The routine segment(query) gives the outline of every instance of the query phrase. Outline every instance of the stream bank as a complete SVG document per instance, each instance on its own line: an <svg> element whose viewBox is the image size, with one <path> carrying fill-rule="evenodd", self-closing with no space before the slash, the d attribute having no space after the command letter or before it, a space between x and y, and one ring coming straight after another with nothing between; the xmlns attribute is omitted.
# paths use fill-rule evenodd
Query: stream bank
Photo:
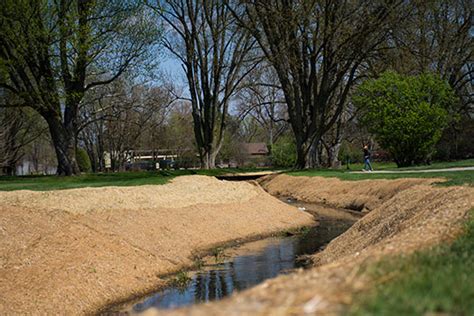
<svg viewBox="0 0 474 316"><path fill-rule="evenodd" d="M462 232L464 224L474 206L474 187L432 187L429 182L440 181L433 179L419 183L412 179L373 181L343 181L336 179L280 175L261 181L263 187L271 193L294 196L315 202L326 200L327 204L351 205L355 200L371 207L366 214L344 233L330 242L324 250L312 256L312 267L265 281L261 284L220 301L169 311L153 311L149 315L328 315L343 314L352 302L355 294L373 287L372 281L367 272L380 260L428 248L434 245L452 241ZM331 188L341 200L340 203L329 195Z"/></svg>
<svg viewBox="0 0 474 316"><path fill-rule="evenodd" d="M291 273L308 265L308 258L324 248L330 241L345 232L362 214L325 206L306 203L287 197L280 197L281 200L299 209L304 210L317 218L317 225L299 230L283 232L278 235L240 244L226 248L216 248L211 250L212 255L197 259L200 267L196 270L182 271L167 278L169 285L150 295L109 309L103 314L138 314L145 313L151 309L170 309L219 300L228 296L237 291L241 291L281 274Z"/></svg>
<svg viewBox="0 0 474 316"><path fill-rule="evenodd" d="M193 264L193 255L197 252L236 240L242 240L270 235L281 231L315 224L312 216L285 204L270 195L257 186L243 182L220 181L212 177L198 176L183 176L173 180L168 184L151 186L90 188L43 192L23 191L0 192L0 315L30 314L62 314L66 315L93 314L112 303L148 293L165 283L161 276L178 271Z"/></svg>
<svg viewBox="0 0 474 316"><path fill-rule="evenodd" d="M256 186L246 183L232 183L200 176L176 178L170 185L160 186L110 188L33 193L28 191L0 194L0 292L0 314L93 314L104 306L128 297L147 293L165 282L160 276L192 264L192 253L234 240L267 235L292 228L314 224L311 216L279 201ZM411 252L454 239L462 230L462 225L474 203L474 189L467 187L432 187L429 182L403 181L341 181L336 179L280 176L261 184L268 192L294 196L301 200L323 203L341 207L349 206L367 213L343 234L334 239L324 250L311 257L311 268L267 280L257 286L220 301L172 311L159 311L160 314L187 315L256 315L333 314L342 312L352 299L352 293L371 287L364 271L379 259Z"/></svg>

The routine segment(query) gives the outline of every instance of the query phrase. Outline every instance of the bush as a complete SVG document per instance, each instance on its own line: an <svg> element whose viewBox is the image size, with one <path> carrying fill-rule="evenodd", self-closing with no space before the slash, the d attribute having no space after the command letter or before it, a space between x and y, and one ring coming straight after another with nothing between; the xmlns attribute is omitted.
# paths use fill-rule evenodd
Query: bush
<svg viewBox="0 0 474 316"><path fill-rule="evenodd" d="M91 162L87 152L82 148L77 148L76 153L76 158L79 168L81 172L91 172L92 168L91 167Z"/></svg>
<svg viewBox="0 0 474 316"><path fill-rule="evenodd" d="M362 150L360 146L357 146L346 141L343 141L343 142L340 149L338 158L341 163L346 165L348 158L350 163L363 162L363 154Z"/></svg>
<svg viewBox="0 0 474 316"><path fill-rule="evenodd" d="M449 122L448 110L455 104L456 98L448 83L432 75L426 74L415 76L405 76L392 72L385 72L379 79L366 81L358 89L353 99L354 104L361 110L361 122L375 136L382 148L390 152L399 167L409 166L413 164L423 163L429 160L434 151L434 147L439 140L443 130Z"/></svg>
<svg viewBox="0 0 474 316"><path fill-rule="evenodd" d="M293 140L290 136L286 136L279 138L277 142L272 145L271 152L272 165L279 167L292 167L295 165L297 157L296 154L296 146Z"/></svg>

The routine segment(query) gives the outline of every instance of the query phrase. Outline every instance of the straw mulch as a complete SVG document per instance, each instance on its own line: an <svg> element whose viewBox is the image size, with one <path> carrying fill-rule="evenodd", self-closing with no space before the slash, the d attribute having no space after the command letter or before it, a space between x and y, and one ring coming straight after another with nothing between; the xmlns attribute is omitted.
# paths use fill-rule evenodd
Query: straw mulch
<svg viewBox="0 0 474 316"><path fill-rule="evenodd" d="M147 185L132 187L114 187L88 188L52 191L30 191L26 190L20 191L0 192L1 205L24 207L35 209L43 209L51 211L59 211L79 214L90 212L108 211L120 209L136 210L158 206L170 208L181 208L197 204L236 203L246 201L257 196L260 192L250 185L236 182L222 182L212 177L202 176L182 176L166 185Z"/></svg>
<svg viewBox="0 0 474 316"><path fill-rule="evenodd" d="M258 286L221 301L168 312L155 310L148 314L197 315L333 315L344 314L345 308L352 303L354 293L369 289L374 281L368 277L366 270L376 262L388 256L406 254L444 242L451 241L462 232L463 224L474 205L474 189L470 187L434 187L409 180L344 182L332 179L279 176L263 184L272 192L301 197L315 201L324 199L329 200L328 196L319 194L332 188L337 196L346 201L339 204L334 199L330 200L334 204L343 205L352 201L363 189L364 193L363 203L374 207L372 211L361 219L345 233L332 241L323 252L313 256L314 264L313 268L269 280ZM393 276L387 275L385 279L375 282L386 282Z"/></svg>
<svg viewBox="0 0 474 316"><path fill-rule="evenodd" d="M440 179L423 179L409 178L393 180L387 180L383 179L377 180L345 181L335 178L317 177L290 176L284 175L271 176L261 179L260 183L271 195L291 196L299 200L308 202L323 203L331 206L356 210L359 211L369 211L374 209L398 193L416 185L424 184L429 185L435 182L443 181Z"/></svg>
<svg viewBox="0 0 474 316"><path fill-rule="evenodd" d="M233 240L268 234L294 227L313 224L312 216L287 205L269 195L258 186L243 182L234 183L201 176L177 177L171 184L160 186L119 187L80 189L46 192L17 191L0 193L0 315L27 314L88 314L96 312L108 304L150 291L163 283L159 276L192 264L192 257L198 251Z"/></svg>

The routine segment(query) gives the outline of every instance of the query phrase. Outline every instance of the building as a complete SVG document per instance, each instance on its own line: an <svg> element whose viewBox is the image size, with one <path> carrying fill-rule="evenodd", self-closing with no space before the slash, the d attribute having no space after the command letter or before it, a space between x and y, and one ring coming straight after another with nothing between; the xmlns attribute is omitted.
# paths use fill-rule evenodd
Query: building
<svg viewBox="0 0 474 316"><path fill-rule="evenodd" d="M243 156L243 166L247 166L262 167L270 165L270 152L268 146L264 143L242 143L240 146L242 150Z"/></svg>

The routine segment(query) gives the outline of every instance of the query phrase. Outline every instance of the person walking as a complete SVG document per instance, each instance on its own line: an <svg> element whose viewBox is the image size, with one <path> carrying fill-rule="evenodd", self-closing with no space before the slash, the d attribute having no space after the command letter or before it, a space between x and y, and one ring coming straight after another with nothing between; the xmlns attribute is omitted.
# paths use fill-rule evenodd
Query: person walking
<svg viewBox="0 0 474 316"><path fill-rule="evenodd" d="M373 169L370 162L371 154L370 149L369 151L368 145L364 145L363 149L364 155L364 167L363 171L367 171L369 172L373 171Z"/></svg>

